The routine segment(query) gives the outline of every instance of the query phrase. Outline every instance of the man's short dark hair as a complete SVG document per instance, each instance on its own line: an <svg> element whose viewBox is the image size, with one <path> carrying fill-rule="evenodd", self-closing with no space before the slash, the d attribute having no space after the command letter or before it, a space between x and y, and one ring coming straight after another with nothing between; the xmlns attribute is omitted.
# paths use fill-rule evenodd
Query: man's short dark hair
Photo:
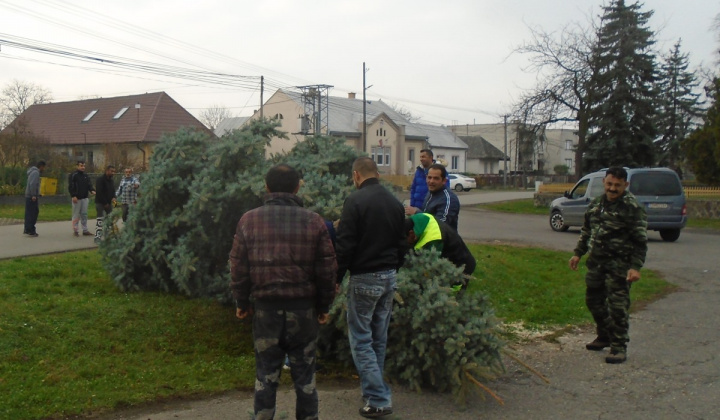
<svg viewBox="0 0 720 420"><path fill-rule="evenodd" d="M271 168L267 173L265 178L266 186L270 192L275 192L294 193L299 184L300 178L298 171L286 164L280 164Z"/></svg>
<svg viewBox="0 0 720 420"><path fill-rule="evenodd" d="M46 166L46 162L42 160L41 160L37 162L36 167L41 167Z"/></svg>
<svg viewBox="0 0 720 420"><path fill-rule="evenodd" d="M366 156L362 156L357 158L353 163L352 168L353 171L357 171L363 178L368 178L376 176L378 172L378 168L376 162L371 158Z"/></svg>
<svg viewBox="0 0 720 420"><path fill-rule="evenodd" d="M421 148L420 153L427 153L431 158L434 157L434 154L431 149L422 149Z"/></svg>
<svg viewBox="0 0 720 420"><path fill-rule="evenodd" d="M83 164L85 164L85 161L83 160L78 160L76 164L78 165Z"/></svg>
<svg viewBox="0 0 720 420"><path fill-rule="evenodd" d="M108 165L105 170L107 171L113 169L115 169L115 166L113 165Z"/></svg>
<svg viewBox="0 0 720 420"><path fill-rule="evenodd" d="M447 178L447 171L445 166L441 164L436 163L429 166L428 171L432 169L440 170L442 178L445 179Z"/></svg>
<svg viewBox="0 0 720 420"><path fill-rule="evenodd" d="M622 167L614 166L616 167L610 167L606 172L605 176L612 175L613 177L627 181L627 171Z"/></svg>

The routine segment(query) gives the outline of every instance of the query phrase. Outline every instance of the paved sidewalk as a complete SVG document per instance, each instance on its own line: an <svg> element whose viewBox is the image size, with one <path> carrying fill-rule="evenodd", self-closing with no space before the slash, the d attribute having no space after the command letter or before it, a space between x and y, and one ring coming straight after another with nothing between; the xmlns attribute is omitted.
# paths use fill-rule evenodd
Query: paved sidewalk
<svg viewBox="0 0 720 420"><path fill-rule="evenodd" d="M95 248L94 236L84 236L74 237L70 220L59 222L37 222L36 227L39 237L31 237L23 234L23 223L0 225L0 260L25 256L38 255L79 250ZM88 220L88 226L91 232L95 232L95 220Z"/></svg>

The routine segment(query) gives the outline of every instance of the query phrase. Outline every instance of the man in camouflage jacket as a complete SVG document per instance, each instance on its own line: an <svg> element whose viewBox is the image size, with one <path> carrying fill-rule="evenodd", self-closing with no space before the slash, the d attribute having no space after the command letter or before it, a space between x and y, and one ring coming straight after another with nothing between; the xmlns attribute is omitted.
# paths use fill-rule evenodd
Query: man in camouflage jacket
<svg viewBox="0 0 720 420"><path fill-rule="evenodd" d="M599 351L610 346L610 354L606 358L606 363L623 363L626 359L628 336L630 299L629 293L632 282L640 280L640 270L644 263L647 249L647 221L644 208L637 201L634 195L627 191L627 172L621 167L608 168L604 181L605 194L592 200L585 214L585 221L581 231L581 235L569 264L571 269L577 270L580 259L583 255L588 254L586 263L588 270L586 277L586 303L597 325L597 338L585 346L589 350Z"/></svg>

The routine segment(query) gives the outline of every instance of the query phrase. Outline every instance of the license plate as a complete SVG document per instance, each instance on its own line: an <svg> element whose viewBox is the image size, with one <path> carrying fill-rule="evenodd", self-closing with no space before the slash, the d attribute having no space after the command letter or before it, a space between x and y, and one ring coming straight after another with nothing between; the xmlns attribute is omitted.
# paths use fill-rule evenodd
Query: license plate
<svg viewBox="0 0 720 420"><path fill-rule="evenodd" d="M648 208L653 209L664 209L668 208L668 204L666 203L649 203L648 206Z"/></svg>

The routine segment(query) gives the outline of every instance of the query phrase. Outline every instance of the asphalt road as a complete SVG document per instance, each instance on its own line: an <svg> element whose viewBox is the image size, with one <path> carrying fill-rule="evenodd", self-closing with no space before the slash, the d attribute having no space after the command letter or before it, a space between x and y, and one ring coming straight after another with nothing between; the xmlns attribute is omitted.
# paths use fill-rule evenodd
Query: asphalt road
<svg viewBox="0 0 720 420"><path fill-rule="evenodd" d="M507 374L489 385L505 402L503 406L491 399L474 398L463 410L456 406L450 396L427 392L420 394L396 385L393 389L395 414L388 419L612 419L720 419L720 361L718 357L720 334L718 308L720 304L720 263L720 235L686 229L676 243L663 243L656 232L652 232L646 267L659 271L671 282L679 286L679 291L650 305L631 316L631 338L627 362L619 365L604 364L604 352L586 352L583 344L595 337L589 328L568 332L555 343L541 341L515 348L519 357L550 380L549 384L510 361ZM564 233L552 232L545 216L512 215L465 208L461 212L459 231L468 241L512 243L566 250L568 260L578 235L577 229ZM197 401L173 401L99 417L106 420L146 420L251 418L252 400L249 392L232 392L221 396ZM342 419L359 418L360 392L356 383L320 386L320 419ZM288 386L278 393L278 418L294 418L294 395ZM579 275L577 282L566 287L584 287Z"/></svg>

